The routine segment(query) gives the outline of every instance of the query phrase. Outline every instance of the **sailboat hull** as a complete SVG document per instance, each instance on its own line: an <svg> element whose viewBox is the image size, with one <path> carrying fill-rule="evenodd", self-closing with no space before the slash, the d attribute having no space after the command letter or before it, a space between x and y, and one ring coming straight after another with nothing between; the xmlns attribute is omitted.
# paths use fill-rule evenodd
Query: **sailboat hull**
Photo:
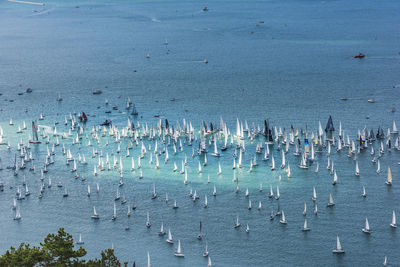
<svg viewBox="0 0 400 267"><path fill-rule="evenodd" d="M364 228L363 227L362 232L366 234L370 234L372 232L369 230Z"/></svg>
<svg viewBox="0 0 400 267"><path fill-rule="evenodd" d="M332 251L332 253L337 254L342 254L346 252L343 250L338 250L336 249Z"/></svg>

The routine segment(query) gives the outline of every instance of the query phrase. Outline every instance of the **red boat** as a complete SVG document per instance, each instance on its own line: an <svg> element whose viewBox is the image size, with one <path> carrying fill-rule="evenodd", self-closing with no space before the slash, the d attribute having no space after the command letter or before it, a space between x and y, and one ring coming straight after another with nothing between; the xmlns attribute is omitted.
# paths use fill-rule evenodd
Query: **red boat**
<svg viewBox="0 0 400 267"><path fill-rule="evenodd" d="M365 57L365 55L361 53L357 54L359 55L353 56L353 58L359 58L360 59Z"/></svg>
<svg viewBox="0 0 400 267"><path fill-rule="evenodd" d="M82 122L86 122L88 120L87 116L83 111L81 115L79 115L80 122L81 121Z"/></svg>

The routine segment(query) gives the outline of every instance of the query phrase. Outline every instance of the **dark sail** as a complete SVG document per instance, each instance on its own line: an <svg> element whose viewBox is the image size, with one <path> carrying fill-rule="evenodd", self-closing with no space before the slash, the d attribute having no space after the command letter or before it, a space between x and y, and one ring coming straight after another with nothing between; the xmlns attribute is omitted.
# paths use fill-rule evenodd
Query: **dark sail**
<svg viewBox="0 0 400 267"><path fill-rule="evenodd" d="M333 124L332 118L330 115L325 129L325 130L327 137L327 139L332 139L332 135L333 131L335 131Z"/></svg>

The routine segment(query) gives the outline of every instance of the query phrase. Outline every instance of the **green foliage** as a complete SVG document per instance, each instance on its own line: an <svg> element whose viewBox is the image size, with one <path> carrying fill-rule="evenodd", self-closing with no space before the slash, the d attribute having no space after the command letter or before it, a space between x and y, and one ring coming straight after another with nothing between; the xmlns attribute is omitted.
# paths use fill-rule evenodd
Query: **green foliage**
<svg viewBox="0 0 400 267"><path fill-rule="evenodd" d="M34 266L43 262L46 257L44 252L38 247L33 247L31 248L29 244L21 243L19 247L16 249L13 247L6 251L6 253L0 257L0 266L22 266L27 267Z"/></svg>
<svg viewBox="0 0 400 267"><path fill-rule="evenodd" d="M63 228L60 228L57 235L53 234L49 234L44 240L44 243L41 243L42 249L47 257L45 262L49 265L54 266L71 266L71 264L82 263L78 258L80 258L86 255L86 250L81 247L78 250L74 251L74 243L73 239L71 235L65 232Z"/></svg>
<svg viewBox="0 0 400 267"><path fill-rule="evenodd" d="M25 267L45 266L58 267L70 266L73 267L118 267L122 265L114 253L114 249L108 249L101 252L101 259L96 259L87 261L80 259L87 254L85 249L81 247L74 251L74 242L72 236L66 232L63 228L60 228L56 234L48 234L43 243L41 243L39 247L32 247L28 244L22 243L16 250L13 246L4 254L0 256L0 266Z"/></svg>
<svg viewBox="0 0 400 267"><path fill-rule="evenodd" d="M120 267L121 265L120 261L118 259L114 254L114 250L112 249L108 249L106 250L101 252L101 259L92 260L88 261L87 266L94 267L94 266L105 267Z"/></svg>

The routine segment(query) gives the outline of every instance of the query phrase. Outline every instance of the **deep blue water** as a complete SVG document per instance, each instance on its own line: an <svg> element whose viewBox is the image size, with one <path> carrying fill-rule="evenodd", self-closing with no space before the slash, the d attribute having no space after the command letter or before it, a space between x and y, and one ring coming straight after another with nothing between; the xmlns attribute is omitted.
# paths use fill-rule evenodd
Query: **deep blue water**
<svg viewBox="0 0 400 267"><path fill-rule="evenodd" d="M236 118L260 125L267 117L273 125L288 128L292 125L317 131L318 121L324 125L331 114L337 129L340 120L346 133L355 138L358 129L384 127L385 133L395 119L400 127L399 81L400 61L399 5L397 1L292 1L221 1L217 2L137 1L50 1L41 7L2 1L0 7L0 123L12 147L11 151L0 145L0 154L3 168L11 164L20 136L15 133L18 125L38 118L41 112L47 117L38 124L52 126L55 121L61 122L72 112L86 111L90 116L85 133L108 117L121 128L126 125L128 115L123 107L129 95L139 111L138 121L156 125L155 113L162 119L167 118L173 123L186 117L197 130L202 120L217 122L221 116L234 133ZM117 203L118 218L114 223L110 220L119 177L116 172L105 172L94 178L92 172L98 158L90 159L92 148L72 146L70 140L65 140L74 155L85 153L89 165L77 167L80 174L86 177L86 181L75 180L61 153L61 147L56 148L55 166L50 166L45 182L51 176L53 184L40 201L37 197L40 185L39 172L21 171L16 179L10 170L0 171L0 178L6 186L0 194L0 252L24 242L38 244L46 234L64 226L76 239L81 232L90 258L98 256L100 250L114 245L118 257L145 267L147 250L154 266L207 266L207 261L202 254L207 239L213 266L379 266L386 254L391 265L400 265L399 232L389 227L392 209L399 215L399 151L386 152L381 159L382 173L377 176L368 151L357 155L361 171L360 179L354 176L355 162L347 157L345 151L331 155L340 179L336 188L331 185L332 177L326 169L326 152L318 156L320 174L296 168L300 160L288 152L293 178L287 179L282 170L269 171L269 163L260 161L251 174L247 171L257 143L246 141L243 170L236 170L240 183L240 194L234 194L231 148L220 158L223 174L217 177L218 160L208 155L208 164L200 177L196 171L199 157L192 158L190 146L184 149L189 161L189 186L183 186L183 175L172 173L172 165L175 160L179 167L184 154L173 155L169 146L170 160L157 171L148 164L148 154L142 161L144 178L140 180L130 172L130 162L122 148L125 184L121 190L130 202L134 199L138 207L129 220L126 215L127 206ZM277 201L267 198L269 185L279 185L281 193L280 205L289 221L287 226L281 226L276 218L272 223L268 219L271 209L276 209ZM23 218L20 222L13 221L12 201L16 187L22 183L24 172L32 195L18 203ZM181 239L186 258L178 259L173 256L176 246L170 246L156 235L162 220L171 229L175 240ZM32 149L37 165L45 159L46 145L42 144ZM331 255L337 233L347 253L342 256ZM302 234L304 200L309 205L307 217L311 232ZM317 188L319 213L317 218L312 213L313 205L311 199L313 185ZM105 98L122 110L105 115ZM389 189L384 183L389 164L393 174L393 186ZM367 216L373 232L369 237L360 232ZM100 194L93 193L90 199L86 196L87 184L94 190L96 181L100 184ZM206 238L202 242L196 239L200 219L203 223ZM187 195L191 187L200 194L200 201L193 203ZM62 190L55 186L59 180L67 187L71 196L63 200ZM337 205L332 209L324 208L331 191ZM253 204L253 210L247 211L248 200L243 193L248 186ZM90 219L94 204L102 218L97 223ZM240 230L232 229L237 213L243 223ZM159 196L157 200L150 200L152 187L155 182ZM204 194L208 194L209 209L202 209ZM148 230L144 224L149 210L152 227ZM101 144L104 153L116 150L115 144L105 147ZM365 200L360 196L363 184L369 194ZM172 201L176 198L180 207L177 211L172 210ZM361 61L352 57L360 52L367 54ZM33 89L32 94L16 95L29 87ZM93 89L104 90L101 96L92 96ZM281 152L273 150L278 167ZM255 210L259 199L264 206L261 212ZM214 183L217 187L218 197L211 196ZM251 232L246 235L243 225L250 224ZM171 199L167 205L163 200L166 191ZM62 125L58 125L58 132L69 131ZM133 153L137 159L140 148L135 147ZM262 194L257 190L261 182L264 187ZM21 135L26 142L30 131ZM64 101L55 101L60 92ZM376 99L376 104L367 103L367 99ZM15 126L7 125L10 118L14 120ZM208 6L210 11L202 12L203 6ZM123 230L128 223L131 227L130 231ZM205 184L209 173L211 184ZM348 97L349 101L341 101L340 97Z"/></svg>

